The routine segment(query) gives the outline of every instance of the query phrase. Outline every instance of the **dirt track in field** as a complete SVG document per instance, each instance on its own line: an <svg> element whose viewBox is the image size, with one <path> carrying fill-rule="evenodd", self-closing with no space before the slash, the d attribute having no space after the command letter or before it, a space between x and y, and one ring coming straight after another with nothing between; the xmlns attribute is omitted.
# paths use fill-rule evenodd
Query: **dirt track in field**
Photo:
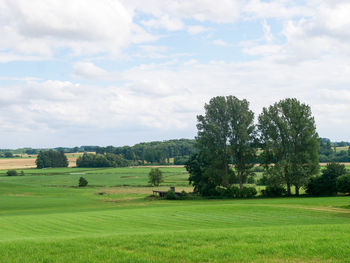
<svg viewBox="0 0 350 263"><path fill-rule="evenodd" d="M36 168L35 160L37 159L33 158L23 158L13 159L7 158L9 159L0 159L0 170L15 169L35 168ZM69 167L73 167L76 166L76 159L78 158L68 158L69 162Z"/></svg>

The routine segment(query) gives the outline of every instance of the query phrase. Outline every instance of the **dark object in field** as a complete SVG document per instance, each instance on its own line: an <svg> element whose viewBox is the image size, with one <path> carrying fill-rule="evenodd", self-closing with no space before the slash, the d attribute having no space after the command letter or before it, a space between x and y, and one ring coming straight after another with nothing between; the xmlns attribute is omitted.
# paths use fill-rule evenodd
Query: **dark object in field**
<svg viewBox="0 0 350 263"><path fill-rule="evenodd" d="M8 170L6 174L8 176L18 176L18 174L16 170Z"/></svg>
<svg viewBox="0 0 350 263"><path fill-rule="evenodd" d="M158 196L163 198L167 196L167 193L172 192L176 198L176 196L180 196L181 193L180 192L176 192L175 189L175 187L170 187L170 190L166 191L163 191L153 190L153 195L158 195Z"/></svg>
<svg viewBox="0 0 350 263"><path fill-rule="evenodd" d="M88 181L83 177L80 177L79 180L79 187L84 187L88 185Z"/></svg>

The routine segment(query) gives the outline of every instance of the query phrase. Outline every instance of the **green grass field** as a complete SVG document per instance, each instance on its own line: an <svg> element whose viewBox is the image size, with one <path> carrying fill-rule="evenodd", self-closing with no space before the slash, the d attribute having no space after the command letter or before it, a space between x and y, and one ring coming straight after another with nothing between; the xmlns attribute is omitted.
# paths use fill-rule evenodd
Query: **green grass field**
<svg viewBox="0 0 350 263"><path fill-rule="evenodd" d="M162 168L166 181L158 188L149 187L147 183L147 175L151 168L134 168L85 169L81 168L46 169L40 170L32 169L24 170L26 176L6 177L4 171L0 171L0 262L157 262L350 262L350 197L253 199L229 200L195 200L177 201L157 200L146 198L152 193L152 189L167 189L174 184L180 190L191 191L187 181L187 175L184 168ZM83 188L76 187L80 176L85 177L89 182L89 187Z"/></svg>

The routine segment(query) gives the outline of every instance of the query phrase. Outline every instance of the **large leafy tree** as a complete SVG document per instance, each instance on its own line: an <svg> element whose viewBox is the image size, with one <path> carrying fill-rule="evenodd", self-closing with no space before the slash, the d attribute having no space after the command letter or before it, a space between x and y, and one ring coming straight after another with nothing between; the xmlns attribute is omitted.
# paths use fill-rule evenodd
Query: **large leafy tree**
<svg viewBox="0 0 350 263"><path fill-rule="evenodd" d="M294 185L296 194L298 196L300 187L306 184L311 176L317 173L319 168L318 156L319 140L316 130L315 122L309 106L300 102L294 98L288 98L278 102L268 108L264 108L262 113L259 117L259 129L261 137L261 148L263 149L262 158L264 162L264 166L271 169L271 165L276 165L279 167L280 175L287 186L287 191L290 196L291 192L291 186Z"/></svg>
<svg viewBox="0 0 350 263"><path fill-rule="evenodd" d="M240 100L237 98L232 96L228 96L227 99L228 110L229 128L229 139L230 151L233 162L236 170L241 192L243 187L243 183L250 171L253 166L253 162L256 156L256 149L255 145L256 137L256 128L254 124L254 114L249 108L249 102L246 100Z"/></svg>
<svg viewBox="0 0 350 263"><path fill-rule="evenodd" d="M220 186L228 187L233 183L234 175L229 166L231 162L235 165L235 169L237 173L241 191L242 189L244 180L252 166L252 161L255 156L256 150L253 144L255 136L254 116L253 112L249 110L249 103L245 100L240 100L233 96L219 96L211 99L209 103L205 105L205 114L197 117L198 122L197 126L198 130L198 134L196 140L199 153L196 158L191 160L190 163L205 163L207 166L200 170L196 169L199 173L195 176L189 178L196 178L200 175L202 186L205 185L206 192L211 192L206 188Z"/></svg>

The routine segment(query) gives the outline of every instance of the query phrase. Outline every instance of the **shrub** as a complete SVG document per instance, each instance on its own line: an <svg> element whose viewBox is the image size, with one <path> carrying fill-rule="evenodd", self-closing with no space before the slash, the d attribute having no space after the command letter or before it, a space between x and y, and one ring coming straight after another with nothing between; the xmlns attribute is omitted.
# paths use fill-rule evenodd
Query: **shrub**
<svg viewBox="0 0 350 263"><path fill-rule="evenodd" d="M263 196L272 197L280 197L286 194L286 190L283 186L279 186L275 185L276 186L267 186L265 189L261 190L261 192Z"/></svg>
<svg viewBox="0 0 350 263"><path fill-rule="evenodd" d="M6 174L8 176L18 176L18 174L16 170L8 170Z"/></svg>
<svg viewBox="0 0 350 263"><path fill-rule="evenodd" d="M165 199L169 200L173 200L177 199L176 196L176 194L171 190L170 190L166 193L165 198Z"/></svg>
<svg viewBox="0 0 350 263"><path fill-rule="evenodd" d="M189 194L188 196L188 192L187 194L184 190L182 191L181 191L179 195L179 199L183 200L184 199L188 198Z"/></svg>
<svg viewBox="0 0 350 263"><path fill-rule="evenodd" d="M345 193L350 193L350 176L349 174L347 175L343 175L337 178L336 187L338 192Z"/></svg>
<svg viewBox="0 0 350 263"><path fill-rule="evenodd" d="M268 177L265 175L264 175L259 179L257 181L257 185L268 185Z"/></svg>
<svg viewBox="0 0 350 263"><path fill-rule="evenodd" d="M249 176L247 179L247 183L250 184L255 184L255 178L253 176Z"/></svg>
<svg viewBox="0 0 350 263"><path fill-rule="evenodd" d="M252 168L252 172L264 172L264 168L261 166L256 166Z"/></svg>
<svg viewBox="0 0 350 263"><path fill-rule="evenodd" d="M20 173L20 176L24 176L25 175L23 169Z"/></svg>
<svg viewBox="0 0 350 263"><path fill-rule="evenodd" d="M326 167L322 172L322 176L311 178L306 188L306 192L311 195L319 196L323 195L325 196L332 195L336 195L337 191L337 178L338 178L346 173L346 170L344 165L343 164L333 163L328 163Z"/></svg>
<svg viewBox="0 0 350 263"><path fill-rule="evenodd" d="M79 187L84 187L88 185L88 181L83 177L80 177L79 180Z"/></svg>
<svg viewBox="0 0 350 263"><path fill-rule="evenodd" d="M244 187L243 186L242 191L240 194L241 197L246 198L250 198L254 197L257 193L257 189L256 191L255 187Z"/></svg>
<svg viewBox="0 0 350 263"><path fill-rule="evenodd" d="M231 187L227 189L227 196L229 196L233 198L239 198L240 196L240 191L239 187L232 185Z"/></svg>
<svg viewBox="0 0 350 263"><path fill-rule="evenodd" d="M318 177L311 178L309 182L306 187L306 193L311 195L318 196L325 195L325 190L323 189L327 187L327 185L325 185L323 178L320 176Z"/></svg>

